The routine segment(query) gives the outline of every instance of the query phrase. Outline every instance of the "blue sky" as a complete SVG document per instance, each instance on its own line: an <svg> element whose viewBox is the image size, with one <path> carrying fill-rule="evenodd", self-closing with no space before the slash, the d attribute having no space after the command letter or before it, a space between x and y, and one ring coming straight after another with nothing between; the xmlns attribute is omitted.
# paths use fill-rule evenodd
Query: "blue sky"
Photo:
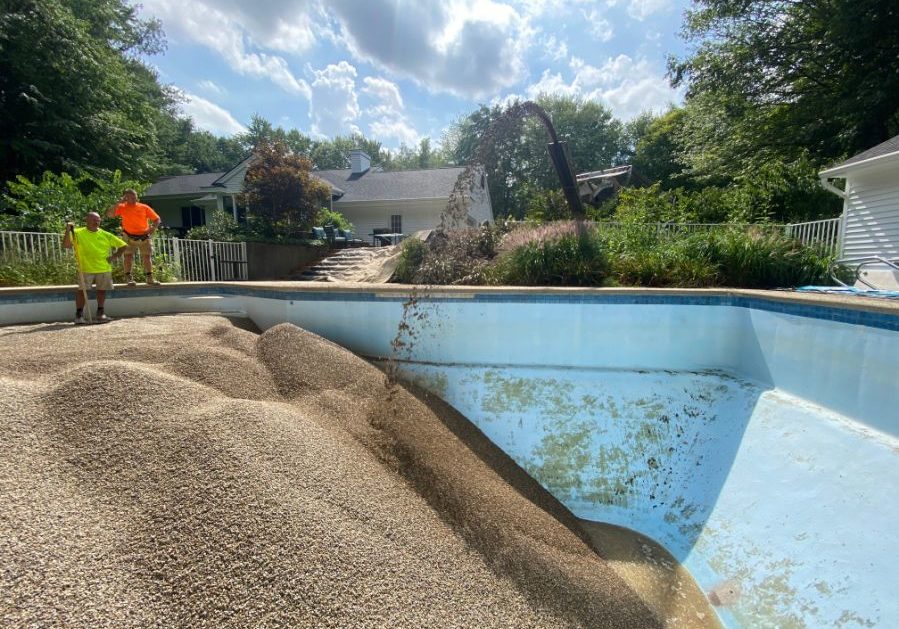
<svg viewBox="0 0 899 629"><path fill-rule="evenodd" d="M684 43L677 37L687 0L529 0L141 0L141 16L160 18L169 43L166 52L146 59L158 70L161 81L178 87L187 98L182 108L200 128L227 135L241 131L255 112L279 126L296 129L317 138L360 132L394 150L402 143L413 147L425 136L437 145L445 128L455 119L474 110L479 104L534 97L541 92L575 95L606 104L616 116L626 121L644 110L664 111L668 104L682 102L682 92L671 88L665 76L666 55L684 53Z"/></svg>

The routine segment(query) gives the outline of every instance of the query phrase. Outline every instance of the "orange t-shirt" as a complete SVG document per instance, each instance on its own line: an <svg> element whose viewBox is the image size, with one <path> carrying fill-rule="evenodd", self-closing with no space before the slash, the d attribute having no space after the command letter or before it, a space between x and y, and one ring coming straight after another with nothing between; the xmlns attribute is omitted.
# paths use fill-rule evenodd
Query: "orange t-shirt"
<svg viewBox="0 0 899 629"><path fill-rule="evenodd" d="M148 221L153 220L157 221L161 219L152 208L146 204L140 203L131 204L125 203L119 203L115 208L114 214L122 218L122 227L125 232L134 235L142 235L147 233L149 229Z"/></svg>

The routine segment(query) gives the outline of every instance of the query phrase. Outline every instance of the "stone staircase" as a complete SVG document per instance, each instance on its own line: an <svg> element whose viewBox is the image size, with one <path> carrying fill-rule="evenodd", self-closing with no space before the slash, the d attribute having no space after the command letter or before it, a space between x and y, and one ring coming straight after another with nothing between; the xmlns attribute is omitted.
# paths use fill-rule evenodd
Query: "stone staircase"
<svg viewBox="0 0 899 629"><path fill-rule="evenodd" d="M361 247L337 250L321 260L313 266L304 269L301 273L291 275L286 278L293 281L355 281L361 269L378 264L378 260L384 260L393 251L395 247Z"/></svg>

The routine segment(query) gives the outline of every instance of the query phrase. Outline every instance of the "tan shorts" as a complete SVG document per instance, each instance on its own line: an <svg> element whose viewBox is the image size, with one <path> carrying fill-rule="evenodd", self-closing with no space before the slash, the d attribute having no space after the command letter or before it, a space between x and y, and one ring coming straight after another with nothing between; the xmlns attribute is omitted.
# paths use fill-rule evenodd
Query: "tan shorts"
<svg viewBox="0 0 899 629"><path fill-rule="evenodd" d="M124 237L127 247L124 255L134 255L135 250L139 251L142 259L149 259L152 255L152 238L147 238L142 240L130 238L126 233Z"/></svg>
<svg viewBox="0 0 899 629"><path fill-rule="evenodd" d="M106 272L104 273L84 273L78 275L78 283L79 289L89 289L93 285L96 290L113 290L114 286L111 272Z"/></svg>

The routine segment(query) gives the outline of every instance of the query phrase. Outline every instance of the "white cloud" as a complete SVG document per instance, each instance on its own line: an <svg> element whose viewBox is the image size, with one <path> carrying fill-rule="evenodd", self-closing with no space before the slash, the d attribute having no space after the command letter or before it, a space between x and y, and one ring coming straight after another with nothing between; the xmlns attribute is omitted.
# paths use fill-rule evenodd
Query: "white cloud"
<svg viewBox="0 0 899 629"><path fill-rule="evenodd" d="M194 124L201 129L209 131L217 135L229 135L246 132L246 128L242 125L225 109L201 97L188 93L183 93L186 101L180 106L184 114L193 119Z"/></svg>
<svg viewBox="0 0 899 629"><path fill-rule="evenodd" d="M204 91L217 95L223 95L226 91L214 82L210 80L203 80L197 86Z"/></svg>
<svg viewBox="0 0 899 629"><path fill-rule="evenodd" d="M602 17L601 13L597 9L593 8L588 11L582 11L583 19L587 22L590 34L601 42L607 42L611 40L614 34L613 26L609 21Z"/></svg>
<svg viewBox="0 0 899 629"><path fill-rule="evenodd" d="M543 39L543 42L542 42L548 57L556 61L562 60L568 56L568 47L566 42L557 39L553 34Z"/></svg>
<svg viewBox="0 0 899 629"><path fill-rule="evenodd" d="M379 102L377 110L384 113L396 113L404 110L404 103L398 87L395 83L382 78L366 77L363 80L365 86L362 91Z"/></svg>
<svg viewBox="0 0 899 629"><path fill-rule="evenodd" d="M300 27L273 17L273 13L263 11L282 5L295 5L299 3L286 3L273 0L256 0L253 5L261 10L252 12L252 16L238 9L243 5L235 0L224 0L214 3L209 0L186 2L179 0L144 0L144 12L162 20L166 33L171 37L198 43L218 53L234 71L242 75L267 78L286 91L309 98L310 94L308 83L293 74L286 60L281 56L247 50L255 42L264 41L269 48L282 50L289 47L282 38L293 37L291 51L296 52L311 44L313 40L300 38Z"/></svg>
<svg viewBox="0 0 899 629"><path fill-rule="evenodd" d="M386 144L388 140L396 140L396 145L388 148L397 148L401 143L411 147L417 146L422 136L404 119L397 119L384 118L373 121L370 126L372 135Z"/></svg>
<svg viewBox="0 0 899 629"><path fill-rule="evenodd" d="M539 81L528 88L527 93L530 98L535 98L542 93L574 96L596 101L608 106L616 117L626 120L630 119L644 111L662 111L671 103L681 101L683 97L682 91L672 88L664 74L652 68L646 59L635 60L625 54L609 59L600 67L593 66L578 58L572 58L570 64L573 76L570 82L565 80L560 73L552 73L548 70L544 71Z"/></svg>
<svg viewBox="0 0 899 629"><path fill-rule="evenodd" d="M354 122L361 116L355 84L357 73L355 67L345 61L336 64L330 64L322 70L312 70L315 78L311 85L311 99L309 113L312 123L311 130L313 134L328 137L358 132L359 128Z"/></svg>
<svg viewBox="0 0 899 629"><path fill-rule="evenodd" d="M666 11L671 8L671 0L631 0L627 10L628 14L633 18L637 20L642 21L651 15L661 12Z"/></svg>
<svg viewBox="0 0 899 629"><path fill-rule="evenodd" d="M409 78L433 91L444 91L471 98L485 97L519 81L526 73L524 58L533 33L527 20L510 6L489 0L456 0L422 3L417 0L330 0L329 7L339 22L342 36L349 49L359 58L398 75Z"/></svg>
<svg viewBox="0 0 899 629"><path fill-rule="evenodd" d="M416 130L407 117L404 111L405 107L399 88L396 84L386 79L378 77L365 77L362 82L366 85L361 91L373 102L373 106L364 111L364 115L372 118L369 125L371 136L381 140L387 148L397 148L401 143L410 146L417 145L422 136Z"/></svg>

